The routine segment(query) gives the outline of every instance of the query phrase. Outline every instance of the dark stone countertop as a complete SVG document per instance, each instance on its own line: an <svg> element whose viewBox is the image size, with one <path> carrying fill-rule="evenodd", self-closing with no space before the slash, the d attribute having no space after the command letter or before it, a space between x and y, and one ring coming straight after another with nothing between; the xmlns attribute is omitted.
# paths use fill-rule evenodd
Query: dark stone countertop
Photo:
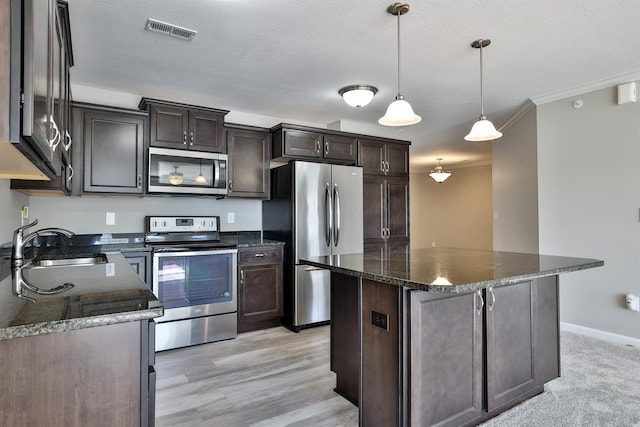
<svg viewBox="0 0 640 427"><path fill-rule="evenodd" d="M284 242L266 239L262 239L260 231L254 232L225 232L221 233L221 240L237 245L238 248L244 248L264 246L284 246Z"/></svg>
<svg viewBox="0 0 640 427"><path fill-rule="evenodd" d="M603 266L603 261L592 259L492 251L449 248L411 249L408 254L403 251L393 252L386 256L381 256L379 252L313 257L300 261L300 263L328 269L335 272L359 277L393 285L406 287L430 292L453 293L471 292L492 286L496 287L521 282L535 278Z"/></svg>
<svg viewBox="0 0 640 427"><path fill-rule="evenodd" d="M61 239L60 246L53 246L44 239L36 246L25 250L25 259L43 255L51 258L90 255L97 253L106 253L106 263L86 266L68 266L35 268L27 261L22 270L23 277L34 286L43 289L55 288L65 283L72 283L74 287L59 294L51 295L39 295L29 291L27 295L37 300L35 304L14 295L13 274L10 258L11 248L6 246L0 250L0 340L127 322L144 320L162 316L164 311L162 305L131 267L120 251L142 251L147 250L142 242L130 239L125 242L123 237L97 240L75 235L73 239Z"/></svg>

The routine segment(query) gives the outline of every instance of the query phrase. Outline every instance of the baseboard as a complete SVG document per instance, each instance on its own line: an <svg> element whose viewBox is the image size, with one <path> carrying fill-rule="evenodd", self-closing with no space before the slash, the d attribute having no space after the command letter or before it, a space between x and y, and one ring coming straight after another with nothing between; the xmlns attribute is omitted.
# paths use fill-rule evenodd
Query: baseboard
<svg viewBox="0 0 640 427"><path fill-rule="evenodd" d="M616 344L629 345L640 349L640 339L630 337L622 335L581 326L564 322L560 322L560 330L587 336Z"/></svg>

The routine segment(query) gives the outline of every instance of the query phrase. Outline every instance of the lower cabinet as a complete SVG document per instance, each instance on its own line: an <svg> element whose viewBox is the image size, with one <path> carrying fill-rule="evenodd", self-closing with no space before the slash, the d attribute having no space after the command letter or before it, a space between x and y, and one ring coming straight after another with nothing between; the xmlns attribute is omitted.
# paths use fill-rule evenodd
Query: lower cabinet
<svg viewBox="0 0 640 427"><path fill-rule="evenodd" d="M145 283L151 288L150 273L151 275L151 256L150 252L141 251L139 252L123 252L122 254L136 272Z"/></svg>
<svg viewBox="0 0 640 427"><path fill-rule="evenodd" d="M3 409L0 413L0 426L50 426L54 427L85 426L154 426L153 393L155 388L153 372L153 352L149 353L153 336L149 321L145 320L4 340L0 340L0 394Z"/></svg>
<svg viewBox="0 0 640 427"><path fill-rule="evenodd" d="M542 391L544 383L559 376L559 354L556 275L519 283L460 295L447 295L424 292L410 292L411 325L409 353L411 369L410 413L411 425L459 426L496 414Z"/></svg>
<svg viewBox="0 0 640 427"><path fill-rule="evenodd" d="M281 324L282 310L283 260L283 246L266 246L262 247L240 248L238 252L238 332L244 332L278 326Z"/></svg>

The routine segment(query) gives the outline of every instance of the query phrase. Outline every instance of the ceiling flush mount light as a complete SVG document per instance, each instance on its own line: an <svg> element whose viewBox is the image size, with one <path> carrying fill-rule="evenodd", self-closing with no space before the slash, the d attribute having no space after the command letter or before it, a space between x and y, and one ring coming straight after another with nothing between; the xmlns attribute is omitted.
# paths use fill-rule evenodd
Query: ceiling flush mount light
<svg viewBox="0 0 640 427"><path fill-rule="evenodd" d="M349 105L353 107L361 107L365 106L370 103L374 96L378 90L376 87L368 85L351 85L342 88L338 91L339 95L343 97L344 101Z"/></svg>
<svg viewBox="0 0 640 427"><path fill-rule="evenodd" d="M452 174L451 171L445 171L441 165L441 162L442 158L438 158L438 165L429 174L430 177L434 179L437 183L441 183L448 179Z"/></svg>
<svg viewBox="0 0 640 427"><path fill-rule="evenodd" d="M397 82L398 92L396 98L388 107L384 116L378 120L378 123L385 126L404 126L416 124L421 121L421 117L415 114L410 104L405 100L401 93L400 78L400 25L400 16L409 12L409 5L405 3L394 3L387 8L388 13L397 17L397 54L398 58L397 63Z"/></svg>
<svg viewBox="0 0 640 427"><path fill-rule="evenodd" d="M481 113L477 122L475 122L469 134L464 137L465 140L470 141L487 141L497 139L504 135L496 129L491 121L487 120L484 114L483 105L483 56L482 52L484 47L488 46L492 41L489 39L479 39L472 42L471 45L474 48L480 49L480 84L481 106Z"/></svg>

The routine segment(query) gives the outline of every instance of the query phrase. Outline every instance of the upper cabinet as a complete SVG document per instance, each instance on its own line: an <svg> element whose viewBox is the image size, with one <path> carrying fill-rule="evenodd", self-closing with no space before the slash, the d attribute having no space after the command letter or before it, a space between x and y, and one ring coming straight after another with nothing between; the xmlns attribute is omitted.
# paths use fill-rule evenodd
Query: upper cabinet
<svg viewBox="0 0 640 427"><path fill-rule="evenodd" d="M272 159L286 160L290 159L311 160L322 160L327 162L347 164L355 164L356 158L356 139L351 136L318 129L314 129L291 125L282 124L272 128Z"/></svg>
<svg viewBox="0 0 640 427"><path fill-rule="evenodd" d="M226 128L226 137L228 149L228 172L229 176L228 185L228 197L235 197L261 199L268 199L270 194L270 178L269 167L271 148L271 135L267 129L239 126Z"/></svg>
<svg viewBox="0 0 640 427"><path fill-rule="evenodd" d="M85 104L76 104L73 109L73 115L75 144L74 158L82 164L82 187L78 191L85 194L98 193L125 194L140 195L144 194L144 169L145 161L144 154L147 123L148 118L146 113L133 110L128 110Z"/></svg>
<svg viewBox="0 0 640 427"><path fill-rule="evenodd" d="M378 175L401 176L409 177L409 142L389 142L381 140L358 139L358 160L357 165L363 167L364 174Z"/></svg>
<svg viewBox="0 0 640 427"><path fill-rule="evenodd" d="M69 76L69 69L73 64L68 8L66 2L54 0L11 0L11 44L10 139L18 150L48 177L53 179L61 175L64 156L70 147L69 118L70 99Z"/></svg>
<svg viewBox="0 0 640 427"><path fill-rule="evenodd" d="M138 108L148 110L150 118L150 146L179 149L186 149L206 152L227 153L227 148L223 137L224 117L229 111L182 104L147 98L143 98Z"/></svg>

